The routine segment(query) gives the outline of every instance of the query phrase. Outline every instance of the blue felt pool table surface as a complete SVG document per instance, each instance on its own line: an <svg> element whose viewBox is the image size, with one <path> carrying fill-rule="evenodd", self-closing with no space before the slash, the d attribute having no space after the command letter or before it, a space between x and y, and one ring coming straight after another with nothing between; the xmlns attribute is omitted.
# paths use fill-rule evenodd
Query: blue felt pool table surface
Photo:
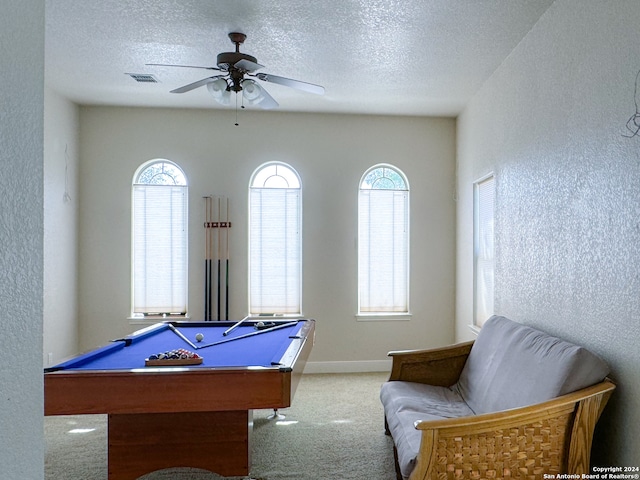
<svg viewBox="0 0 640 480"><path fill-rule="evenodd" d="M189 368L234 367L276 367L293 340L297 339L307 320L267 322L279 328L269 331L256 329L256 321L245 322L230 332L226 337L222 334L237 322L224 321L202 322L168 322L160 323L138 331L124 338L112 341L108 344L50 368L49 371L70 370L123 370L145 368L145 360L151 355L182 348L196 353L204 359L201 365L189 365ZM173 330L172 326L193 344L189 344ZM195 338L199 332L205 337L199 343ZM206 346L221 341L225 343Z"/></svg>
<svg viewBox="0 0 640 480"><path fill-rule="evenodd" d="M315 322L311 320L268 320L264 323L274 323L273 330L257 330L256 321L246 321L226 336L222 334L237 322L220 321L200 322L165 322L156 324L44 370L45 415L108 414L108 471L110 480L131 480L152 471L168 468L188 466L211 471L223 476L245 476L249 474L253 409L285 408L290 405L314 342ZM181 348L195 352L203 358L202 364L183 366L145 366L145 360L151 355ZM195 339L198 333L205 335L200 343ZM206 346L219 341L226 343Z"/></svg>

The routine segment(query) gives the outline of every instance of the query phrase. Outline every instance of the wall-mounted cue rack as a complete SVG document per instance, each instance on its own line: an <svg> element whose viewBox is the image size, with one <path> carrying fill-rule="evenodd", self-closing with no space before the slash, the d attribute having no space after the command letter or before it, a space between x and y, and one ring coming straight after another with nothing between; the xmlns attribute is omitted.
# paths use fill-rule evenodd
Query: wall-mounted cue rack
<svg viewBox="0 0 640 480"><path fill-rule="evenodd" d="M205 219L204 223L205 239L204 307L204 321L210 321L214 319L214 290L215 292L216 320L229 319L229 232L231 225L229 214L229 198L222 196L210 196L204 196L205 206ZM224 318L221 310L224 304Z"/></svg>

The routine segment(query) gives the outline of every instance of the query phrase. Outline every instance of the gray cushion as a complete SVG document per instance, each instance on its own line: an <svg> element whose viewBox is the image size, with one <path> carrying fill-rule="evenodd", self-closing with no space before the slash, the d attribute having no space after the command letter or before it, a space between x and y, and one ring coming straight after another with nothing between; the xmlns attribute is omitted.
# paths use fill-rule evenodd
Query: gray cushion
<svg viewBox="0 0 640 480"><path fill-rule="evenodd" d="M457 392L449 388L402 381L393 381L383 384L380 395L381 401L384 407L388 427L394 441L398 455L398 461L402 476L407 479L415 465L416 457L418 453L421 439L421 432L414 427L415 421L433 420L473 415L473 413Z"/></svg>
<svg viewBox="0 0 640 480"><path fill-rule="evenodd" d="M454 418L474 414L457 392L449 388L403 381L386 382L381 388L380 397L386 412L399 412L405 410L419 411L445 418Z"/></svg>
<svg viewBox="0 0 640 480"><path fill-rule="evenodd" d="M583 348L510 320L504 317L492 316L483 326L473 347L457 384L453 387L477 415L539 403L602 381L609 372L608 365L597 356Z"/></svg>

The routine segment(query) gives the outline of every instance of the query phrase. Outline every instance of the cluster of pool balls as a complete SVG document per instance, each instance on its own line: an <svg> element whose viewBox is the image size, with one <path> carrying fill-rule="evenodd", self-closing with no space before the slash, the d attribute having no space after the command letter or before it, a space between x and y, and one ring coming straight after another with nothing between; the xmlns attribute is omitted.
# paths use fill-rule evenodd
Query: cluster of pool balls
<svg viewBox="0 0 640 480"><path fill-rule="evenodd" d="M189 359L195 359L200 357L197 353L193 352L183 349L177 349L161 353L155 354L149 356L149 360L166 360Z"/></svg>

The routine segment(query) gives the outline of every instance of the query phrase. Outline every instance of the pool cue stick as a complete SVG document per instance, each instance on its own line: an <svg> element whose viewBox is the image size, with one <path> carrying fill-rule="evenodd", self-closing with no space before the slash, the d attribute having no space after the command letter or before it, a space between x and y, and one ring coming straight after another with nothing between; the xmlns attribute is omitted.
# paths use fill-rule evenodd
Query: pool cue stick
<svg viewBox="0 0 640 480"><path fill-rule="evenodd" d="M217 238L218 242L217 249L217 289L217 320L221 320L221 247L220 243L221 239L221 197L218 197L218 225Z"/></svg>
<svg viewBox="0 0 640 480"><path fill-rule="evenodd" d="M213 235L212 230L213 224L213 198L210 196L208 196L208 232L209 236L208 241L208 290L207 294L208 302L207 316L206 320L211 321L212 319L212 289L213 291L212 254Z"/></svg>
<svg viewBox="0 0 640 480"><path fill-rule="evenodd" d="M169 329L171 330L178 336L190 345L192 348L197 349L198 347L194 344L185 336L173 325L172 324L168 324Z"/></svg>
<svg viewBox="0 0 640 480"><path fill-rule="evenodd" d="M209 305L208 312L208 316L207 320L211 321L213 316L213 266L212 262L214 238L212 228L216 227L215 226L214 219L214 198L211 196L209 196L209 268L208 279L209 283L208 300Z"/></svg>
<svg viewBox="0 0 640 480"><path fill-rule="evenodd" d="M223 336L226 336L232 331L243 323L248 319L251 317L249 316L244 317L244 318L237 322L225 331L223 332Z"/></svg>
<svg viewBox="0 0 640 480"><path fill-rule="evenodd" d="M225 283L225 320L229 320L229 230L231 226L229 219L229 200L227 197L226 202L226 259L225 276L226 274Z"/></svg>
<svg viewBox="0 0 640 480"><path fill-rule="evenodd" d="M207 211L206 197L202 197L205 201L205 212L204 217L205 219L203 224L204 228L205 236L205 241L204 262L205 266L204 281L204 317L206 320L206 314L207 304L206 300L207 284L207 226L206 209Z"/></svg>
<svg viewBox="0 0 640 480"><path fill-rule="evenodd" d="M210 267L209 256L209 237L210 233L209 226L209 197L205 196L204 198L205 202L205 219L204 223L205 235L205 257L204 290L204 319L207 320L208 318L210 305L209 304L210 299L209 292L209 271Z"/></svg>
<svg viewBox="0 0 640 480"><path fill-rule="evenodd" d="M238 336L217 341L209 344L198 346L195 348L200 349L205 348L222 344L237 340L244 339L250 337L267 333L280 329L286 328L297 324L298 320L290 322L261 330L259 330Z"/></svg>

